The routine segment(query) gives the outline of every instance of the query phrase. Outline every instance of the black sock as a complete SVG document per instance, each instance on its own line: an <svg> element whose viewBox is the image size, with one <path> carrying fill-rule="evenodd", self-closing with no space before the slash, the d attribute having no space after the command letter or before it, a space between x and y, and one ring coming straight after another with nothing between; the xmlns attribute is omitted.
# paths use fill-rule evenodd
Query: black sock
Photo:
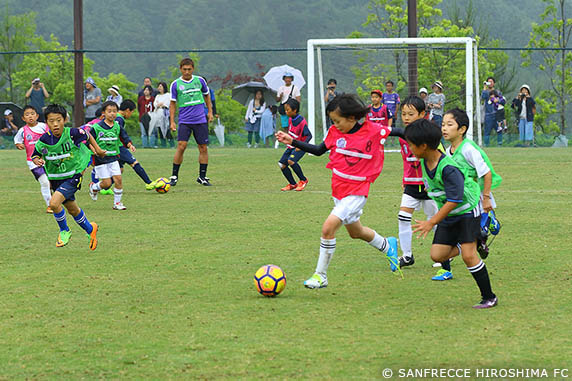
<svg viewBox="0 0 572 381"><path fill-rule="evenodd" d="M284 175L288 182L292 185L296 185L294 178L290 169L288 166L287 166L282 169L283 176Z"/></svg>
<svg viewBox="0 0 572 381"><path fill-rule="evenodd" d="M292 169L300 179L302 181L307 181L307 179L304 175L302 170L299 164L298 163L294 163L291 167Z"/></svg>
<svg viewBox="0 0 572 381"><path fill-rule="evenodd" d="M249 131L248 134L248 143L250 144L252 143L253 131Z"/></svg>
<svg viewBox="0 0 572 381"><path fill-rule="evenodd" d="M477 265L472 267L468 267L468 269L471 273L475 280L479 288L481 293L482 299L491 299L495 297L495 295L492 290L488 273L486 266L484 262L480 261Z"/></svg>
<svg viewBox="0 0 572 381"><path fill-rule="evenodd" d="M445 260L447 261L441 262L442 269L443 269L450 272L451 270L450 260Z"/></svg>
<svg viewBox="0 0 572 381"><path fill-rule="evenodd" d="M141 167L140 163L137 163L133 168L134 170L143 181L147 184L151 183L151 181L148 176L146 172L142 166Z"/></svg>
<svg viewBox="0 0 572 381"><path fill-rule="evenodd" d="M179 167L180 169L181 164L177 164L173 163L172 176L174 176L178 177Z"/></svg>
<svg viewBox="0 0 572 381"><path fill-rule="evenodd" d="M258 144L260 141L260 137L259 133L255 133L255 142Z"/></svg>
<svg viewBox="0 0 572 381"><path fill-rule="evenodd" d="M205 164L199 163L199 177L204 178L206 177L207 169L208 164Z"/></svg>

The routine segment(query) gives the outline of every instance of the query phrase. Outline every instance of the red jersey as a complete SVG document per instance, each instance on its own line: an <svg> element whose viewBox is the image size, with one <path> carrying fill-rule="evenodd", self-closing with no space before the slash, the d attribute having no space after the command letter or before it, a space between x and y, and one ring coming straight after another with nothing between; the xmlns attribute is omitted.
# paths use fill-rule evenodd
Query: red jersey
<svg viewBox="0 0 572 381"><path fill-rule="evenodd" d="M388 121L390 117L388 109L386 105L382 104L379 109L375 111L372 105L369 106L370 110L366 116L366 120L371 122L380 124L384 126L388 126Z"/></svg>
<svg viewBox="0 0 572 381"><path fill-rule="evenodd" d="M146 99L145 96L140 96L137 103L138 103L139 120L140 122L143 116L143 115L148 113L152 111L154 111L154 106L153 104L155 97L151 96L150 99Z"/></svg>
<svg viewBox="0 0 572 381"><path fill-rule="evenodd" d="M304 131L307 126L307 121L300 115L298 115L293 118L289 118L288 133L293 139L300 141L305 142L309 141L312 137L311 133L307 130L305 135ZM297 125L294 126L293 119L300 119ZM295 148L291 145L287 145L288 148Z"/></svg>
<svg viewBox="0 0 572 381"><path fill-rule="evenodd" d="M330 151L330 160L326 167L332 169L332 194L334 198L341 199L350 195L359 195L368 196L370 186L377 178L382 170L384 157L383 146L392 129L366 120L363 125L357 132L350 134L340 132L334 125L329 129L328 134L324 143Z"/></svg>
<svg viewBox="0 0 572 381"><path fill-rule="evenodd" d="M423 180L421 164L417 157L412 153L408 144L403 138L398 138L401 146L401 152L403 160L404 171L403 176L403 184L422 185L424 184Z"/></svg>

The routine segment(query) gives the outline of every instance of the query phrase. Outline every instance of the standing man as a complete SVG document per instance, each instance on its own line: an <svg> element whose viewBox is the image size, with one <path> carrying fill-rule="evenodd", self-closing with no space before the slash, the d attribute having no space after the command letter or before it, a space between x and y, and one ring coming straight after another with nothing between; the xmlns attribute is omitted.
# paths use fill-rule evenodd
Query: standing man
<svg viewBox="0 0 572 381"><path fill-rule="evenodd" d="M25 96L28 100L29 104L34 107L39 116L38 121L43 122L44 120L43 113L43 109L45 106L45 99L49 98L49 94L45 88L44 84L40 80L40 78L36 78L32 80L32 84L28 91L26 92Z"/></svg>
<svg viewBox="0 0 572 381"><path fill-rule="evenodd" d="M394 81L388 80L385 84L386 88L386 92L382 95L382 103L387 106L387 108L393 116L392 126L396 127L397 123L397 113L399 112L400 100L399 94L393 92L394 88Z"/></svg>
<svg viewBox="0 0 572 381"><path fill-rule="evenodd" d="M91 77L87 77L85 84L84 99L84 104L86 108L85 113L85 124L96 118L96 111L101 107L102 103L102 94L100 89L96 85L94 81Z"/></svg>
<svg viewBox="0 0 572 381"><path fill-rule="evenodd" d="M485 116L484 121L484 145L489 146L491 131L494 129L497 133L497 142L498 146L502 146L503 141L502 130L497 131L496 114L499 104L505 106L506 101L499 90L495 90L495 79L492 77L488 77L484 84L483 90L481 96L484 103L484 112Z"/></svg>
<svg viewBox="0 0 572 381"><path fill-rule="evenodd" d="M327 89L324 98L326 108L328 104L336 97L340 95L340 93L336 90L337 84L337 80L332 78L328 80L327 85ZM327 112L326 115L326 125L328 130L332 124L332 121L329 116Z"/></svg>
<svg viewBox="0 0 572 381"><path fill-rule="evenodd" d="M151 86L151 87L153 90L151 94L154 98L158 93L159 92L155 89L153 89L152 81L150 77L145 77L143 82L143 86L139 92L138 93L138 97L140 97L144 95L144 91L147 86Z"/></svg>
<svg viewBox="0 0 572 381"><path fill-rule="evenodd" d="M196 181L203 186L211 186L209 179L206 175L208 162L208 123L213 121L212 105L208 86L205 79L199 76L194 76L194 61L189 58L185 58L180 61L181 76L170 85L171 99L169 110L170 114L170 129L177 132L178 145L173 161L172 175L169 180L174 187L178 181L178 174L191 133L193 133L199 150L199 175ZM178 132L175 117L177 105L179 109L179 121ZM208 111L205 116L204 107L205 103Z"/></svg>

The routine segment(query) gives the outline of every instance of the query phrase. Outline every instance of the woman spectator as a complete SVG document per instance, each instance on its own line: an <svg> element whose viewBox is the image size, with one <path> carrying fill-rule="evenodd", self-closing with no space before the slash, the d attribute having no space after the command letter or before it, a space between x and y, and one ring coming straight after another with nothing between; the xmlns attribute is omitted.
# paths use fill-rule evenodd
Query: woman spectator
<svg viewBox="0 0 572 381"><path fill-rule="evenodd" d="M159 82L157 89L157 95L156 95L153 103L154 111L150 113L151 118L150 125L150 130L158 133L161 145L161 147L167 147L167 140L169 141L169 145L172 149L174 146L174 141L169 126L169 107L171 99L171 95L168 91L167 83L163 82Z"/></svg>
<svg viewBox="0 0 572 381"><path fill-rule="evenodd" d="M443 112L446 98L444 94L442 93L443 89L443 85L440 81L436 81L432 86L433 93L428 96L426 102L427 106L430 111L429 119L440 127L442 123L443 116Z"/></svg>
<svg viewBox="0 0 572 381"><path fill-rule="evenodd" d="M147 84L143 91L143 95L138 98L138 107L140 127L141 129L142 147L145 148L156 147L156 131L151 131L150 126L150 115L145 115L154 110L153 102L155 98L152 95L153 90L151 86Z"/></svg>
<svg viewBox="0 0 572 381"><path fill-rule="evenodd" d="M534 134L533 122L536 111L535 102L530 93L530 86L523 84L518 95L513 99L511 107L515 110L518 120L519 138L524 144L524 146L530 146L531 142L533 142Z"/></svg>
<svg viewBox="0 0 572 381"><path fill-rule="evenodd" d="M117 85L113 85L108 89L108 93L111 94L107 97L106 101L112 101L116 103L118 108L119 108L124 98L120 95L119 91L119 87Z"/></svg>
<svg viewBox="0 0 572 381"><path fill-rule="evenodd" d="M255 134L255 143L254 147L257 148L260 141L260 137L259 133L260 129L260 122L262 114L265 110L266 106L262 90L256 90L254 97L249 103L245 117L245 128L248 133L248 139L247 146L249 149L252 145L252 138Z"/></svg>

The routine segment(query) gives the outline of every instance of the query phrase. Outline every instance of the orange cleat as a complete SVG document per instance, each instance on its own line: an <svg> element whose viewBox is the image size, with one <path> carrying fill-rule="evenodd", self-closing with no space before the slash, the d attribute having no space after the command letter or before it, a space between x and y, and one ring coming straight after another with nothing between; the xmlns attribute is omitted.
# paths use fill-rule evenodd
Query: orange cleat
<svg viewBox="0 0 572 381"><path fill-rule="evenodd" d="M281 187L281 191L290 191L296 189L297 185L288 184L288 185L282 188Z"/></svg>
<svg viewBox="0 0 572 381"><path fill-rule="evenodd" d="M303 191L307 185L308 184L308 180L304 181L299 181L297 185L296 186L295 191Z"/></svg>
<svg viewBox="0 0 572 381"><path fill-rule="evenodd" d="M98 224L94 222L91 222L91 224L93 228L92 232L89 235L90 239L90 243L89 246L92 251L96 249L98 241L97 240Z"/></svg>

